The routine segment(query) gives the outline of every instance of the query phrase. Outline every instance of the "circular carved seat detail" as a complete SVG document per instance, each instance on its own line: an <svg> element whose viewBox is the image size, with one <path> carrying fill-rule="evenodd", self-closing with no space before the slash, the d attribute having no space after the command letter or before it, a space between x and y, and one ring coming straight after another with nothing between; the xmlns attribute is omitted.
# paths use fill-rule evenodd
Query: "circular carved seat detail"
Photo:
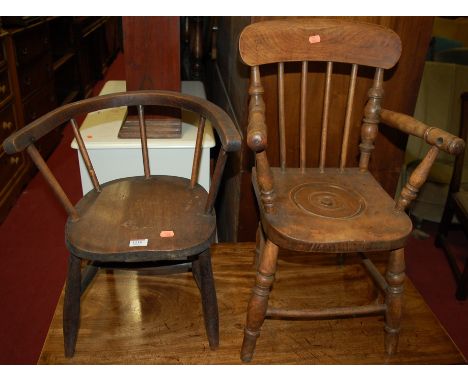
<svg viewBox="0 0 468 382"><path fill-rule="evenodd" d="M322 217L329 218L346 219L354 217L360 214L365 209L366 205L364 198L359 194L353 190L338 185L323 183L306 183L293 188L290 195L292 199L297 206L308 213Z"/></svg>

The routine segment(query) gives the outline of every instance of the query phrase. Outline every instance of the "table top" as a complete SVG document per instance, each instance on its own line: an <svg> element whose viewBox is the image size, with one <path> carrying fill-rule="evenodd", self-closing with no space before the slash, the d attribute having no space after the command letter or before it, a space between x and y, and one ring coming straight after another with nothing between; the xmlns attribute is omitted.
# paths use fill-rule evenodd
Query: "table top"
<svg viewBox="0 0 468 382"><path fill-rule="evenodd" d="M85 144L88 149L124 149L141 148L141 143L139 139L124 139L118 138L118 133L127 115L127 107L118 107L94 112L88 114L80 128L81 135ZM186 110L182 110L182 135L180 138L168 139L148 139L148 148L169 148L173 149L184 148L195 148L196 136L199 116L195 113ZM199 81L182 81L181 86L181 92L207 99L204 88L203 83ZM107 81L99 95L102 95L126 91L126 81ZM203 148L215 147L215 141L211 124L206 120L203 142ZM72 149L79 149L74 138L71 145Z"/></svg>
<svg viewBox="0 0 468 382"><path fill-rule="evenodd" d="M63 354L62 318L63 292L58 304L39 360L40 364L238 364L247 305L255 278L254 243L214 244L211 252L220 315L220 346L215 352L209 349L204 327L199 292L190 272L159 275L152 268L145 271L101 270L81 299L81 324L74 358L66 359ZM252 363L257 364L458 364L466 361L410 281L406 279L399 352L391 357L384 353L384 324L382 316L359 317L336 320L265 320ZM342 306L352 304L362 305L374 300L376 293L357 255L346 255L344 266L338 266L334 255L300 253L280 250L277 275L270 300L272 306L297 308ZM382 253L371 257L379 270L383 273L388 254Z"/></svg>

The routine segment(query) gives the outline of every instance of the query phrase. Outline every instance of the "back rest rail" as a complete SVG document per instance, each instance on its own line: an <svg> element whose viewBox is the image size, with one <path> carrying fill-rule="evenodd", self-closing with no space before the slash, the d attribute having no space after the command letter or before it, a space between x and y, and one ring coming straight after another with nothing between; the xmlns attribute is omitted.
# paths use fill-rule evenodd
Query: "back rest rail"
<svg viewBox="0 0 468 382"><path fill-rule="evenodd" d="M349 139L350 128L354 97L356 82L357 73L358 65L353 63L352 67L349 87L347 101L344 129L342 143L342 147L340 163L340 169L342 172L346 165L347 155Z"/></svg>
<svg viewBox="0 0 468 382"><path fill-rule="evenodd" d="M149 159L147 142L146 125L144 114L144 105L137 105L138 112L140 131L141 146L142 152L144 172L145 178L148 179L150 178L150 172Z"/></svg>
<svg viewBox="0 0 468 382"><path fill-rule="evenodd" d="M88 153L84 143L76 121L73 117L70 121L73 131L76 140L78 145L79 150L91 180L94 188L97 192L101 192L101 187L98 180Z"/></svg>
<svg viewBox="0 0 468 382"><path fill-rule="evenodd" d="M322 116L321 146L320 151L320 158L319 167L321 172L323 173L325 168L326 156L327 141L328 129L329 113L330 97L331 79L333 68L333 62L327 62L327 67L325 84L324 95L324 104Z"/></svg>
<svg viewBox="0 0 468 382"><path fill-rule="evenodd" d="M79 217L78 212L68 198L63 189L49 168L37 149L34 144L30 144L26 149L32 160L41 172L49 185L52 189L65 209L68 214L72 220L77 220Z"/></svg>
<svg viewBox="0 0 468 382"><path fill-rule="evenodd" d="M194 151L193 163L192 167L191 180L191 188L194 188L197 183L199 173L200 163L202 151L202 145L204 133L205 121L205 117L201 116L200 117L197 132L196 143Z"/></svg>
<svg viewBox="0 0 468 382"><path fill-rule="evenodd" d="M307 90L307 82L308 64L307 60L302 62L301 81L300 109L300 167L303 172L306 167L306 160L307 156L306 149L306 112Z"/></svg>
<svg viewBox="0 0 468 382"><path fill-rule="evenodd" d="M284 171L286 167L286 135L285 128L284 93L284 63L280 62L278 65L278 104L279 118L278 125L279 123L280 145L280 165L282 170Z"/></svg>
<svg viewBox="0 0 468 382"><path fill-rule="evenodd" d="M217 161L214 172L207 200L205 207L205 213L208 214L212 212L219 188L221 181L222 176L226 162L227 156L226 152L222 147L218 155Z"/></svg>

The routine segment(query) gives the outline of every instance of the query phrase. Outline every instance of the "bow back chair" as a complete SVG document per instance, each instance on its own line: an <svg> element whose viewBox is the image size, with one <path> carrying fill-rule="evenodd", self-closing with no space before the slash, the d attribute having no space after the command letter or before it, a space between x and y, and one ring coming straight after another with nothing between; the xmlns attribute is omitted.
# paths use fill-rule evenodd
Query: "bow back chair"
<svg viewBox="0 0 468 382"><path fill-rule="evenodd" d="M467 239L468 237L468 190L462 187L462 181L464 169L464 160L466 152L458 156L454 162L453 171L446 202L436 238L435 242L436 246L442 248L452 271L455 277L457 284L456 294L455 295L458 300L466 300L468 292L468 257L466 257L463 270L458 266L455 255L450 248L450 241L448 237L449 233L453 227L452 224L453 217L456 216ZM462 139L466 140L468 135L468 92L461 94L461 106L460 135ZM464 249L468 252L468 247Z"/></svg>
<svg viewBox="0 0 468 382"><path fill-rule="evenodd" d="M64 304L63 325L65 355L70 358L74 355L79 323L81 295L100 267L110 263L131 263L176 261L191 263L193 276L200 290L205 326L210 346L213 350L218 346L219 336L218 309L209 250L216 233L216 219L214 204L228 153L240 149L240 136L227 114L217 106L201 98L168 91L136 91L108 95L91 98L63 106L43 116L12 135L4 143L5 152L12 154L25 150L42 173L68 214L65 230L65 241L70 254ZM123 106L138 107L144 175L119 179L100 184L94 170L76 122L76 116L104 109ZM150 175L144 107L150 105L163 106L188 110L200 115L193 161L191 179L172 176ZM52 130L69 120L94 187L76 205L72 204L35 146L35 142ZM206 119L210 121L218 134L221 144L209 192L197 183L205 123ZM81 259L91 263L81 274Z"/></svg>
<svg viewBox="0 0 468 382"><path fill-rule="evenodd" d="M408 116L381 108L384 70L393 67L400 57L401 43L398 35L393 31L378 25L340 20L314 19L294 19L258 22L247 26L240 35L239 48L242 61L251 67L249 94L250 95L247 143L254 152L256 161L252 174L252 180L260 212L261 221L257 235L258 258L256 280L248 306L241 355L243 362L251 361L264 318L326 318L378 314L385 314L385 349L389 355L397 350L400 327L404 273L404 246L413 224L404 212L416 195L440 149L455 155L462 151L464 144L462 140L437 128L430 127ZM364 266L385 296L384 302L367 305L303 310L268 307L268 301L271 287L274 281L279 247L297 251L332 253L340 255L347 253L361 253ZM433 146L414 172L395 203L369 172L368 167L378 130L379 122L421 138ZM307 79L309 62L322 62L326 67L322 114L320 147L318 168L306 168L306 133L308 88ZM284 86L285 67L290 61L301 64L299 125L300 151L300 168L286 167L286 122L285 97L292 94L290 88L287 93ZM326 162L332 109L330 108L334 78L334 64L350 68L348 92L338 167L327 167ZM271 167L267 157L267 128L260 65L277 64L278 88L278 119L280 151L280 167ZM362 119L359 167L346 167L356 84L359 66L373 67L375 72ZM390 251L385 279L364 254L371 251ZM312 94L313 100L320 100L323 94Z"/></svg>

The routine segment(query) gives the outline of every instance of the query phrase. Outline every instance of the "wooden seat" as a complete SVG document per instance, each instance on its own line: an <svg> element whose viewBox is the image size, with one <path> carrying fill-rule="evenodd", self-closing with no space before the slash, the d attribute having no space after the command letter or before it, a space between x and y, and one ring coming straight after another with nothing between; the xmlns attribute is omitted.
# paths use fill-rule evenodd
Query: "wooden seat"
<svg viewBox="0 0 468 382"><path fill-rule="evenodd" d="M454 253L450 249L449 231L453 228L452 223L454 216L456 216L467 239L468 239L468 190L462 189L461 187L464 164L465 153L457 157L455 161L447 199L441 221L438 228L435 244L443 249L454 276L457 283L457 289L455 295L458 300L466 300L468 293L468 255L466 258L463 270L458 266ZM468 134L468 92L461 94L461 105L460 136L466 141ZM467 254L468 249L465 247Z"/></svg>
<svg viewBox="0 0 468 382"><path fill-rule="evenodd" d="M261 213L263 229L267 237L282 248L301 251L334 253L341 252L362 252L391 249L404 246L407 237L412 229L411 219L405 214L397 213L394 208L394 202L369 172L361 172L355 168L347 168L343 171L335 168L327 168L324 173L315 168L308 168L303 172L297 168L287 168L284 172L279 168L271 168L276 195L274 213ZM261 200L257 180L257 174L254 169L252 177L257 200Z"/></svg>
<svg viewBox="0 0 468 382"><path fill-rule="evenodd" d="M63 325L65 356L70 358L74 355L80 319L80 298L100 268L105 267L134 268L138 266L156 266L162 263L177 266L189 263L196 283L200 291L205 325L210 349L216 349L219 343L218 307L209 250L216 234L216 217L214 206L228 152L238 150L240 146L240 136L227 114L222 110L208 101L195 97L167 91L138 91L107 95L88 99L63 106L43 116L12 135L3 142L5 152L11 154L26 150L45 178L69 215L65 229L65 240L70 253L63 313ZM140 130L144 175L114 180L103 184L99 183L82 138L75 118L79 115L120 106L137 107ZM187 179L173 176L151 176L149 162L144 107L153 105L185 109L199 114L199 121L191 177ZM70 121L80 152L94 187L77 204L73 205L41 156L34 143L55 128ZM215 129L221 143L209 192L197 183L205 124L207 118ZM88 262L87 267L81 272L81 260Z"/></svg>
<svg viewBox="0 0 468 382"><path fill-rule="evenodd" d="M265 21L248 25L240 34L239 49L242 60L251 67L249 93L250 97L247 142L255 154L255 168L253 172L253 183L262 220L257 233L257 271L256 280L248 306L241 355L243 361L251 361L264 318L332 318L374 314L383 314L385 318L385 349L388 354L396 353L398 344L404 279L404 246L413 226L404 211L415 198L440 150L456 155L463 151L464 141L437 128L430 127L408 116L382 108L384 71L393 67L400 57L401 41L396 33L379 25L316 18ZM340 257L347 253L361 252L362 263L382 294L375 302L367 305L304 309L276 308L268 305L270 290L275 278L279 247L301 251L335 253ZM368 169L380 122L423 139L432 146L427 155L412 174L396 202L381 188ZM266 66L264 73L271 75L276 64L278 81L277 96L269 92L266 96L278 100L278 127L280 167L271 169L267 153L268 132L273 128L266 126L266 114L260 66ZM360 151L358 166L350 166L348 158L353 137L351 120L355 104L354 95L358 78L370 70L357 71L360 66L374 68L374 77L362 115ZM292 90L285 91L284 78L296 72L300 69L300 83L298 95L299 133L292 132L295 127L285 118L296 110L285 110L285 97L294 97ZM386 276L381 275L364 252L390 251ZM300 139L299 168L288 168L286 155L297 154L287 149L286 136ZM319 152L308 155L307 133L310 128L321 128ZM315 72L321 68L316 62L325 62L323 94L315 76L312 90L308 89L309 71ZM307 126L308 112L318 113L314 102L323 100L321 126ZM331 139L341 138L341 148L338 160L331 160L327 148ZM345 106L344 120L341 127L332 107L340 104ZM341 83L348 81L347 94L339 94L333 89L334 81ZM318 158L313 169L310 165L310 158ZM334 164L327 168L327 161Z"/></svg>
<svg viewBox="0 0 468 382"><path fill-rule="evenodd" d="M216 231L216 217L212 214L206 214L204 209L208 193L199 185L191 189L189 179L169 176L151 176L149 180L142 177L123 178L103 184L101 192L91 192L84 196L76 206L80 219L76 221L68 220L66 228L66 241L68 248L82 258L99 261L108 261L109 256L114 261L135 261L179 259L200 253L209 248ZM131 240L148 239L147 247L128 247ZM171 236L165 237L163 232L169 232Z"/></svg>

